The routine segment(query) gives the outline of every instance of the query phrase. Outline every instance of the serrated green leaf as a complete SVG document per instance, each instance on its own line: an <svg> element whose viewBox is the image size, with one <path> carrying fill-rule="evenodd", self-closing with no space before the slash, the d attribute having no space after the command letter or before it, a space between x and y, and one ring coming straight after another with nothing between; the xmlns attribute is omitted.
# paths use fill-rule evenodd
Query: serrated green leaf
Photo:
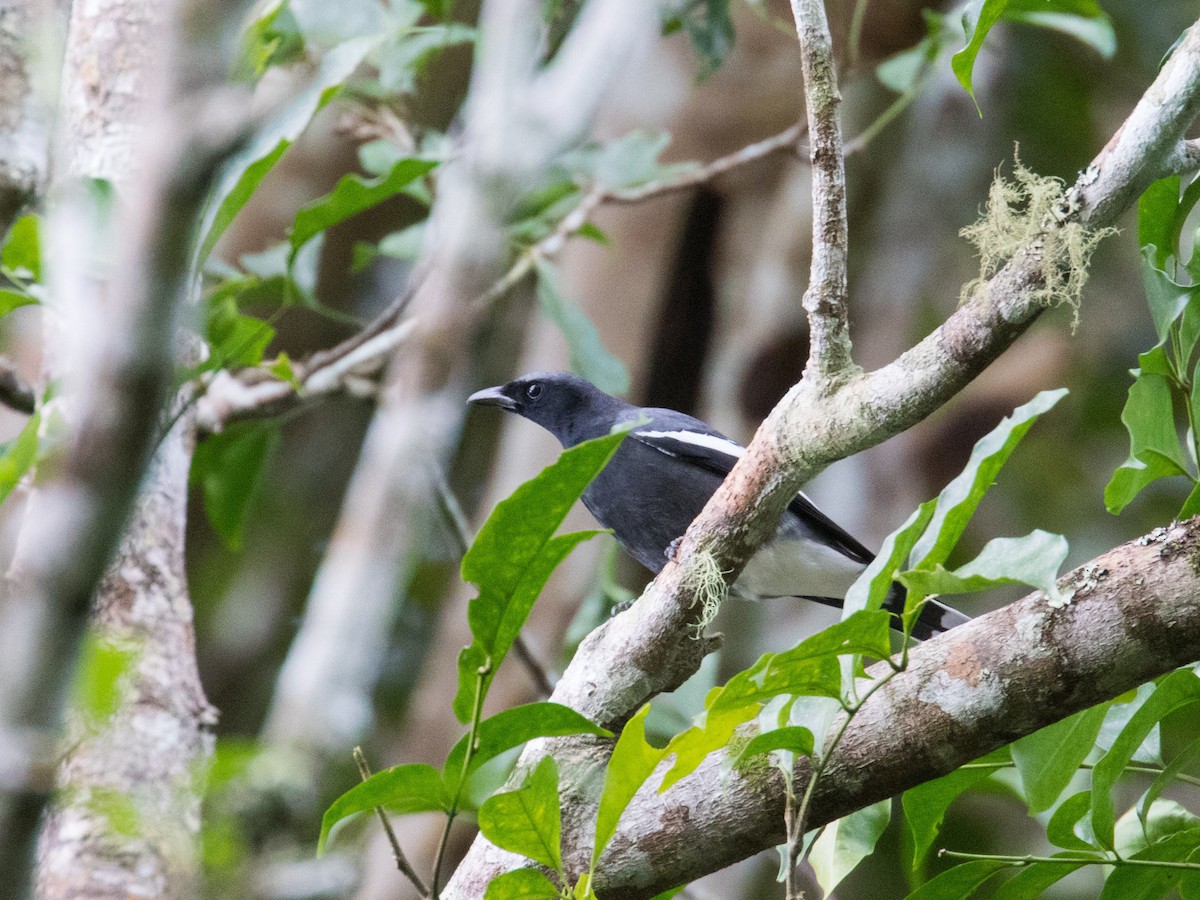
<svg viewBox="0 0 1200 900"><path fill-rule="evenodd" d="M36 413L28 419L17 437L6 446L0 454L0 503L4 502L37 460L39 445L39 430L41 422L41 413Z"/></svg>
<svg viewBox="0 0 1200 900"><path fill-rule="evenodd" d="M991 895L991 900L1032 900L1043 897L1045 891L1068 875L1087 864L1083 861L1077 864L1065 863L1049 863L1037 862L1023 867ZM1053 858L1071 858L1072 854L1055 853Z"/></svg>
<svg viewBox="0 0 1200 900"><path fill-rule="evenodd" d="M329 194L301 208L289 233L292 259L305 243L323 231L395 196L409 183L431 171L438 164L434 161L412 158L398 160L387 173L373 178L366 178L354 173L343 176Z"/></svg>
<svg viewBox="0 0 1200 900"><path fill-rule="evenodd" d="M1106 848L1113 848L1115 817L1113 787L1152 728L1168 715L1178 709L1200 702L1200 680L1190 669L1176 671L1165 677L1130 719L1107 752L1094 766L1092 774L1092 827L1098 841Z"/></svg>
<svg viewBox="0 0 1200 900"><path fill-rule="evenodd" d="M1056 846L1069 851L1094 851L1099 849L1094 842L1090 826L1091 794L1089 789L1072 795L1062 802L1055 810L1047 824L1047 839Z"/></svg>
<svg viewBox="0 0 1200 900"><path fill-rule="evenodd" d="M997 538L988 542L975 559L952 571L938 565L931 569L914 569L900 574L899 579L914 595L922 597L934 594L957 594L974 592L1008 584L1025 584L1044 591L1053 606L1061 607L1070 600L1059 589L1057 583L1058 573L1070 550L1064 537L1038 530L1020 538Z"/></svg>
<svg viewBox="0 0 1200 900"><path fill-rule="evenodd" d="M1148 485L1159 478L1187 474L1174 419L1174 407L1170 383L1165 376L1135 370L1135 381L1131 386L1121 418L1130 436L1131 448L1129 458L1115 472L1105 488L1105 505L1111 513L1118 514Z"/></svg>
<svg viewBox="0 0 1200 900"><path fill-rule="evenodd" d="M382 807L399 814L449 810L451 801L437 770L425 764L408 764L394 767L377 773L340 796L328 807L323 816L317 854L323 853L335 825L350 815Z"/></svg>
<svg viewBox="0 0 1200 900"><path fill-rule="evenodd" d="M542 759L522 787L514 791L495 794L481 805L478 815L478 822L481 833L497 847L523 855L560 873L563 869L561 854L561 824L557 766L552 756L547 756Z"/></svg>
<svg viewBox="0 0 1200 900"><path fill-rule="evenodd" d="M887 799L864 807L827 825L812 845L809 860L818 882L827 897L873 850L891 820L891 800Z"/></svg>
<svg viewBox="0 0 1200 900"><path fill-rule="evenodd" d="M1094 746L1108 709L1108 704L1101 704L1046 727L1015 742L1011 748L1013 761L1021 777L1024 795L1031 815L1050 809L1067 787Z"/></svg>
<svg viewBox="0 0 1200 900"><path fill-rule="evenodd" d="M929 850L936 839L948 807L958 796L1009 764L1009 754L1006 747L978 760L969 768L960 768L942 777L922 784L905 792L902 796L902 805L912 841L913 854L910 865L914 874L920 869Z"/></svg>
<svg viewBox="0 0 1200 900"><path fill-rule="evenodd" d="M230 160L212 193L203 216L200 231L203 236L197 250L197 268L207 259L221 236L267 175L316 114L335 96L342 84L358 67L378 41L378 37L372 36L349 41L339 45L325 54L314 78L279 117L256 135L246 148Z"/></svg>
<svg viewBox="0 0 1200 900"><path fill-rule="evenodd" d="M214 530L232 551L240 551L246 516L260 488L266 463L278 443L280 431L274 426L248 422L233 424L220 433L210 435L198 444L192 463L191 480L202 487L205 513Z"/></svg>
<svg viewBox="0 0 1200 900"><path fill-rule="evenodd" d="M1007 868L1011 868L1011 864L1003 861L984 859L969 861L955 866L939 874L907 895L906 900L965 900L974 895L975 891L999 872Z"/></svg>
<svg viewBox="0 0 1200 900"><path fill-rule="evenodd" d="M648 703L634 715L622 730L607 766L604 786L598 807L594 847L589 870L594 872L597 861L616 832L620 817L637 792L671 748L659 749L648 744L645 738L645 720L650 708Z"/></svg>
<svg viewBox="0 0 1200 900"><path fill-rule="evenodd" d="M500 874L489 882L485 894L485 900L558 900L561 896L559 889L540 871L533 869L518 869Z"/></svg>
<svg viewBox="0 0 1200 900"><path fill-rule="evenodd" d="M468 620L475 640L459 657L459 685L453 709L462 723L471 719L479 668L488 669L482 680L485 693L552 570L575 545L599 532L583 532L556 537L552 536L585 488L611 458L624 436L624 432L587 441L563 452L559 460L517 489L509 498L499 503L479 532L461 563L462 578L478 587L481 593L468 605Z"/></svg>
<svg viewBox="0 0 1200 900"><path fill-rule="evenodd" d="M557 269L544 261L537 262L537 296L542 314L560 330L567 342L571 369L607 393L618 395L625 393L629 387L629 376L624 364L606 349L595 326L579 306L564 295L557 286Z"/></svg>
<svg viewBox="0 0 1200 900"><path fill-rule="evenodd" d="M556 703L538 702L508 709L481 721L475 735L475 748L466 774L468 778L476 769L505 752L536 738L580 734L590 734L608 737L612 733L599 727L574 710ZM452 749L443 768L447 789L452 796L459 792L462 767L470 735L465 735Z"/></svg>
<svg viewBox="0 0 1200 900"><path fill-rule="evenodd" d="M928 567L944 563L957 543L987 490L992 486L999 471L1038 417L1056 405L1067 393L1066 388L1050 391L1043 391L1003 420L987 435L978 441L963 472L949 483L939 495L929 526L915 546L912 554L917 566Z"/></svg>

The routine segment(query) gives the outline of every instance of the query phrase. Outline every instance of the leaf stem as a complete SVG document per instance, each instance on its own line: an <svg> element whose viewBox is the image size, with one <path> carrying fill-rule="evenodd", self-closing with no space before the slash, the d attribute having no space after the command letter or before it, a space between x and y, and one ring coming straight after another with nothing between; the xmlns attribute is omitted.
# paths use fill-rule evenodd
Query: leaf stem
<svg viewBox="0 0 1200 900"><path fill-rule="evenodd" d="M393 852L393 856L399 871L412 882L421 897L430 897L430 892L419 876L411 866L402 850L397 837L384 808L380 806L375 809ZM360 745L353 748L352 754L363 781L368 780L372 774L364 754Z"/></svg>
<svg viewBox="0 0 1200 900"><path fill-rule="evenodd" d="M492 672L492 660L490 655L486 662L477 669L475 692L471 721L459 779L436 850L431 878L431 900L439 900L439 890L440 874L452 825L457 814L461 798L468 776L470 763L477 747L477 735L482 715L485 679Z"/></svg>
<svg viewBox="0 0 1200 900"><path fill-rule="evenodd" d="M1016 866L1026 866L1040 863L1070 865L1086 864L1091 865L1131 866L1150 868L1168 868L1195 872L1200 870L1200 863L1135 859L1106 854L1102 856L1068 856L1052 857L1028 855L994 855L952 851L944 848L939 850L939 857L969 860L989 860L1003 862Z"/></svg>
<svg viewBox="0 0 1200 900"><path fill-rule="evenodd" d="M1016 765L1011 761L995 762L996 763L978 762L964 764L960 769L992 769L1011 768ZM1161 775L1164 769L1152 766L1133 764L1127 764L1124 768L1125 772L1153 775ZM1200 777L1178 773L1175 778L1180 781L1191 785L1200 787ZM1089 770L1094 768L1095 764L1086 762L1079 765L1078 769Z"/></svg>

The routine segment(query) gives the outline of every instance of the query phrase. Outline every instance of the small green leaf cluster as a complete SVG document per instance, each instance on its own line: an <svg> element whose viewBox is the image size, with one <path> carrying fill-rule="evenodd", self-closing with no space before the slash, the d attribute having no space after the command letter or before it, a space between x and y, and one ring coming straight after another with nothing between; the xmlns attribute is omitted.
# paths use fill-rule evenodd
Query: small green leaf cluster
<svg viewBox="0 0 1200 900"><path fill-rule="evenodd" d="M1193 250L1186 264L1181 243L1188 218L1200 197L1200 181L1193 181L1184 190L1179 177L1173 176L1150 185L1138 203L1138 225L1143 281L1156 338L1155 346L1139 355L1138 368L1130 371L1134 377L1121 418L1132 442L1129 457L1114 473L1105 490L1105 506L1116 515L1148 486L1162 477L1183 476L1193 485L1178 515L1182 518L1200 513L1200 478L1197 466L1197 424L1200 407L1200 363L1195 352L1200 336L1200 260ZM1181 410L1187 424L1182 440L1176 424L1176 409Z"/></svg>
<svg viewBox="0 0 1200 900"><path fill-rule="evenodd" d="M517 639L535 601L554 569L576 545L600 532L590 531L556 535L566 514L620 445L624 431L577 445L495 507L461 562L462 577L480 590L467 609L474 642L459 655L459 686L452 709L469 731L450 752L441 771L424 764L401 765L373 775L335 800L323 817L319 846L323 849L335 825L354 813L380 808L400 813L439 811L447 815L446 829L458 814L472 811L472 777L487 763L534 738L576 734L611 735L567 707L545 702L513 708L484 719L481 710L494 676ZM494 795L478 807L478 825L491 842L535 860L558 874L563 887L556 887L540 873L512 874L488 896L571 896L561 862L558 775L554 760L546 759L514 790ZM440 858L434 864L436 884Z"/></svg>
<svg viewBox="0 0 1200 900"><path fill-rule="evenodd" d="M1126 696L1082 712L1024 738L946 776L905 792L902 801L911 841L913 875L919 877L951 802L1002 771L1015 769L1019 781L1004 781L1025 803L1031 816L1044 823L1047 841L1059 850L1049 856L987 856L950 852L946 855L970 860L939 873L908 896L912 900L965 900L986 886L987 896L1012 900L1038 897L1052 885L1085 866L1106 872L1100 900L1156 899L1178 893L1185 900L1200 898L1200 816L1162 793L1173 785L1194 789L1200 781L1184 773L1200 756L1200 740L1193 740L1165 763L1159 738L1161 723L1175 713L1194 716L1200 702L1200 679L1192 668L1178 670ZM1137 800L1119 815L1114 798L1118 788L1136 778L1144 785Z"/></svg>

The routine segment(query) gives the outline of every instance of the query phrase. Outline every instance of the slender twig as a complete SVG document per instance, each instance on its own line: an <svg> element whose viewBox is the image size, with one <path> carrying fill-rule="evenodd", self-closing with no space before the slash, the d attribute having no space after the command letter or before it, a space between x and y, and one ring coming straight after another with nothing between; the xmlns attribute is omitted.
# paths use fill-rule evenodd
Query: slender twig
<svg viewBox="0 0 1200 900"><path fill-rule="evenodd" d="M848 234L844 154L839 115L840 101L830 33L823 0L791 0L800 45L812 167L813 241L810 281L803 300L810 327L810 353L805 372L806 379L820 390L830 389L853 372L846 301L848 288L847 263Z"/></svg>
<svg viewBox="0 0 1200 900"><path fill-rule="evenodd" d="M857 68L860 62L861 38L865 21L869 0L856 0L853 11L849 32L847 57L851 68Z"/></svg>
<svg viewBox="0 0 1200 900"><path fill-rule="evenodd" d="M989 769L996 770L1015 767L1015 763L1009 760L994 762L980 762L963 764L959 769ZM1128 764L1123 767L1123 772L1150 775L1161 775L1164 769L1152 766L1135 764ZM1177 780L1195 786L1200 786L1200 777L1180 773L1173 776ZM1096 767L1094 763L1084 762L1077 767L1082 770L1090 770Z"/></svg>
<svg viewBox="0 0 1200 900"><path fill-rule="evenodd" d="M429 897L429 891L419 876L411 866L401 848L398 839L383 807L376 807L376 812L389 842L397 868L414 885L421 897ZM363 781L368 780L372 774L361 747L354 746L352 753Z"/></svg>
<svg viewBox="0 0 1200 900"><path fill-rule="evenodd" d="M484 685L485 680L492 670L492 661L490 655L486 662L477 669L475 691L471 721L457 787L449 808L445 824L439 839L432 870L431 883L431 892L432 900L439 900L439 890L440 874L452 825L457 813L470 770L470 765L476 749L478 731L482 715L482 707L485 694Z"/></svg>
<svg viewBox="0 0 1200 900"><path fill-rule="evenodd" d="M443 472L439 469L436 476L439 507L449 526L460 556L465 554L473 541L466 517L457 498L447 482ZM553 691L553 684L545 668L530 648L522 635L518 633L514 642L514 651L525 667L542 697L549 697Z"/></svg>
<svg viewBox="0 0 1200 900"><path fill-rule="evenodd" d="M1026 866L1035 864L1086 865L1102 865L1176 869L1195 872L1200 870L1200 863L1180 861L1141 860L1110 854L1095 856L1070 856L1052 857L1028 855L998 855L969 853L940 849L938 853L938 857L969 860L989 860L1003 862L1016 866Z"/></svg>

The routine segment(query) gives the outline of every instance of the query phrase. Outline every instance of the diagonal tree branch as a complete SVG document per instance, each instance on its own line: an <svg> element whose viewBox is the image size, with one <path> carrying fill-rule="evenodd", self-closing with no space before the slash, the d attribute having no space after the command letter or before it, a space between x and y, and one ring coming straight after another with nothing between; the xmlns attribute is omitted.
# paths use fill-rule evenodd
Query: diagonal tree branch
<svg viewBox="0 0 1200 900"><path fill-rule="evenodd" d="M1045 285L1044 239L1038 238L1016 255L939 328L889 366L851 379L830 394L804 380L790 391L763 424L744 455L688 531L673 562L669 562L638 603L588 636L551 697L608 727L618 726L652 695L678 686L695 671L707 648L693 636L702 616L699 592L718 570L728 583L736 577L754 549L772 534L785 507L800 486L830 463L882 441L921 420L942 405L1004 351L1046 307L1038 292ZM1185 133L1200 111L1200 28L1192 28L1135 108L1125 126L1066 193L1060 215L1046 225L1048 232L1079 222L1091 229L1107 228L1150 182L1177 164ZM513 862L479 838L451 883L448 896L463 897ZM555 743L557 758L588 752L582 740ZM584 822L594 813L595 797L589 794L572 814ZM540 745L524 751L520 771L534 764L548 749ZM1200 655L1200 644L1192 640L1185 654ZM782 793L778 794L779 810L773 821L782 822Z"/></svg>
<svg viewBox="0 0 1200 900"><path fill-rule="evenodd" d="M844 154L840 118L841 100L824 0L792 0L792 8L800 46L812 166L813 234L811 273L802 302L808 315L811 349L804 377L825 391L853 373L847 304L848 284L848 232Z"/></svg>

